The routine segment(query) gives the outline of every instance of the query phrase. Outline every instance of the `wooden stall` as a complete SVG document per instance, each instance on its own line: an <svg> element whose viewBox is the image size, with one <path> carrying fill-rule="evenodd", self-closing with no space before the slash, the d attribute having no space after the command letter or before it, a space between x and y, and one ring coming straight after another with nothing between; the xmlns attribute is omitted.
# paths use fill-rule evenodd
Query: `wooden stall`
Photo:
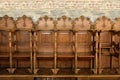
<svg viewBox="0 0 120 80"><path fill-rule="evenodd" d="M37 25L35 28L34 37L34 74L49 74L47 75L53 74L52 70L54 70L55 66L54 67L55 63L55 56L54 58L55 54L55 40L54 25L54 20L51 18L47 16L39 18Z"/></svg>
<svg viewBox="0 0 120 80"><path fill-rule="evenodd" d="M21 17L19 17L16 21L16 31L14 33L14 50L12 54L12 67L14 71L13 73L16 74L31 74L33 70L32 71L33 67L33 59L32 61L33 57L33 38L32 33L33 27L33 23L31 18L24 15Z"/></svg>
<svg viewBox="0 0 120 80"><path fill-rule="evenodd" d="M98 18L95 23L95 28L97 31L98 37L99 47L98 45L99 49L99 63L98 61L99 67L99 74L117 74L116 69L116 67L118 67L117 61L118 59L113 55L115 55L114 48L114 43L113 45L114 38L113 36L114 32L112 30L112 23L110 19L104 16L103 16L99 18Z"/></svg>
<svg viewBox="0 0 120 80"><path fill-rule="evenodd" d="M8 74L12 73L12 59L13 47L12 45L13 41L13 36L12 35L15 29L15 24L13 18L6 15L2 17L0 17L0 74Z"/></svg>
<svg viewBox="0 0 120 80"><path fill-rule="evenodd" d="M58 70L59 68L58 74L63 74L61 75L68 74L74 74L74 58L75 54L74 47L73 34L72 30L73 26L73 22L71 18L64 16L61 17L57 19L56 30L57 30L56 35L56 40L57 38L56 43L56 66Z"/></svg>
<svg viewBox="0 0 120 80"><path fill-rule="evenodd" d="M99 17L95 22L91 22L91 20L85 16L81 16L77 18L73 19L69 17L65 16L61 16L61 17L55 19L51 17L47 16L41 17L36 21L38 22L33 22L31 18L24 15L22 17L18 17L16 21L11 17L10 17L6 15L2 17L0 17L0 80L99 80L107 80L105 79L112 80L119 80L120 74L120 18L115 18L114 22L106 16Z"/></svg>
<svg viewBox="0 0 120 80"><path fill-rule="evenodd" d="M75 24L73 30L74 30L74 34L75 50L75 72L79 74L95 74L93 73L97 74L97 56L98 58L97 54L99 53L96 53L96 48L97 50L95 43L96 45L95 40L95 30L94 32L93 27L91 21L89 20L90 19L83 16L79 17L81 18L76 18L75 20Z"/></svg>

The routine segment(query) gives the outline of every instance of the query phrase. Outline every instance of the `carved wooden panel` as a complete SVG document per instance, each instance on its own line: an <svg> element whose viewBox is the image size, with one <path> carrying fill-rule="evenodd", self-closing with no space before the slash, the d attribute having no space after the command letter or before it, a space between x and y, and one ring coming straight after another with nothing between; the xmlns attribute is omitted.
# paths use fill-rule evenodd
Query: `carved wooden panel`
<svg viewBox="0 0 120 80"><path fill-rule="evenodd" d="M9 34L8 36L9 33L4 31L0 31L0 52L7 52L9 53ZM3 53L0 53L1 54Z"/></svg>
<svg viewBox="0 0 120 80"><path fill-rule="evenodd" d="M38 41L37 42L37 52L40 52L42 54L46 54L46 53L50 54L54 52L54 33L49 31L44 31L42 32L37 32Z"/></svg>
<svg viewBox="0 0 120 80"><path fill-rule="evenodd" d="M57 19L56 29L59 30L72 30L73 26L73 23L71 18L64 16L61 17Z"/></svg>
<svg viewBox="0 0 120 80"><path fill-rule="evenodd" d="M101 47L106 48L104 47L109 47L109 49L112 45L111 46L112 42L112 34L109 32L102 32L100 35L100 41ZM107 35L107 39L106 37Z"/></svg>
<svg viewBox="0 0 120 80"><path fill-rule="evenodd" d="M54 26L55 27L53 18L51 18L47 16L39 18L39 19L37 23L36 29L39 30L54 30Z"/></svg>
<svg viewBox="0 0 120 80"><path fill-rule="evenodd" d="M16 34L16 46L17 44L16 48L17 52L24 52L22 53L26 52L30 52L30 39L29 32L25 31L17 31Z"/></svg>
<svg viewBox="0 0 120 80"><path fill-rule="evenodd" d="M31 68L32 64L33 63L29 60L31 60L31 56L32 52L31 53L32 49L32 33L28 31L31 31L33 27L33 23L31 18L24 15L25 16L20 17L16 20L16 24L17 30L15 31L14 38L15 43L14 47L14 51L15 50L13 54L13 58L12 58L14 63L18 65L12 66L16 68L15 73L16 74L20 74L19 71L18 67L19 68L23 68L22 69L30 67L28 68ZM25 72L24 69L23 72Z"/></svg>
<svg viewBox="0 0 120 80"><path fill-rule="evenodd" d="M25 30L28 29L32 29L33 27L33 22L31 18L24 15L23 16L18 18L16 21L16 25L17 29L21 29Z"/></svg>
<svg viewBox="0 0 120 80"><path fill-rule="evenodd" d="M101 16L103 17L98 18L95 23L95 29L99 31L100 30L111 30L112 28L112 23L110 19L105 16Z"/></svg>
<svg viewBox="0 0 120 80"><path fill-rule="evenodd" d="M9 30L10 30L14 29L15 25L13 18L6 15L2 17L0 17L0 29Z"/></svg>
<svg viewBox="0 0 120 80"><path fill-rule="evenodd" d="M57 41L57 52L60 53L71 53L72 52L72 48L73 42L72 44L73 38L72 39L73 35L72 32L67 32L61 31L63 32L58 32Z"/></svg>
<svg viewBox="0 0 120 80"><path fill-rule="evenodd" d="M73 30L77 31L82 30L88 30L92 29L91 26L91 21L89 20L90 19L83 16L80 17L75 19L74 24L75 22Z"/></svg>
<svg viewBox="0 0 120 80"><path fill-rule="evenodd" d="M73 33L70 31L59 31L57 34L57 55L58 59L57 66L59 68L72 68L73 64L73 59L70 59L74 57L73 48Z"/></svg>
<svg viewBox="0 0 120 80"><path fill-rule="evenodd" d="M120 30L120 18L115 18L114 25L113 26L113 30L117 31Z"/></svg>
<svg viewBox="0 0 120 80"><path fill-rule="evenodd" d="M92 35L90 32L82 32L81 30L81 33L78 33L78 37L76 38L78 38L77 43L78 46L77 47L78 56L88 56L93 55L90 53L94 50L92 50L93 45L92 44L93 40Z"/></svg>

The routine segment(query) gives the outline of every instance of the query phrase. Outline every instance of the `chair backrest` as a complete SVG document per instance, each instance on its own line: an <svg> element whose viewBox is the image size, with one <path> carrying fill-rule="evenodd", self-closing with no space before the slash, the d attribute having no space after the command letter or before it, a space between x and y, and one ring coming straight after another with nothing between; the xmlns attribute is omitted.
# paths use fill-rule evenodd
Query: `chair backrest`
<svg viewBox="0 0 120 80"><path fill-rule="evenodd" d="M91 30L92 29L92 25L90 19L83 16L79 16L81 17L75 19L74 24L74 28L73 29L74 31L87 30Z"/></svg>
<svg viewBox="0 0 120 80"><path fill-rule="evenodd" d="M8 34L10 33L6 31L11 31L15 29L15 24L13 18L6 15L2 17L0 17L0 52L9 52L10 47L9 49L10 45L9 47L10 40L9 42L10 38L11 36L11 38L13 37Z"/></svg>
<svg viewBox="0 0 120 80"><path fill-rule="evenodd" d="M103 16L99 18L95 21L95 28L97 31L101 31L100 34L99 38L100 40L101 47L107 47L105 48L110 47L111 47L112 41L112 32L109 31L112 30L112 23L110 19L104 16Z"/></svg>
<svg viewBox="0 0 120 80"><path fill-rule="evenodd" d="M33 23L31 18L24 15L25 16L20 17L16 20L16 24L17 30L15 34L16 36L16 44L17 46L16 47L17 51L22 52L29 52L30 50L30 45L32 42L31 43L32 36L31 32L28 31L31 31L33 28Z"/></svg>
<svg viewBox="0 0 120 80"><path fill-rule="evenodd" d="M15 23L12 17L10 17L6 15L2 17L0 17L0 30L5 30L9 31L10 30L14 30L15 28Z"/></svg>
<svg viewBox="0 0 120 80"><path fill-rule="evenodd" d="M41 16L37 22L37 26L35 27L37 31L38 30L44 30L42 31L46 30L48 31L49 30L54 30L55 25L54 22L53 18L46 16L42 17Z"/></svg>
<svg viewBox="0 0 120 80"><path fill-rule="evenodd" d="M61 17L57 19L56 29L59 30L63 31L66 30L67 31L68 30L72 30L73 26L73 22L71 18L64 16Z"/></svg>
<svg viewBox="0 0 120 80"><path fill-rule="evenodd" d="M43 53L53 53L54 51L54 32L50 31L38 31L37 34L37 44L38 42L37 47L37 51Z"/></svg>
<svg viewBox="0 0 120 80"><path fill-rule="evenodd" d="M27 15L22 15L24 16L20 17L16 20L16 24L17 30L32 30L34 25L33 26L33 22L31 18L26 16Z"/></svg>
<svg viewBox="0 0 120 80"><path fill-rule="evenodd" d="M90 52L92 51L92 47L90 47L94 45L92 45L93 39L93 37L92 32L88 31L94 29L92 28L92 24L89 18L82 16L78 18L76 18L74 23L75 23L74 27L74 31L78 31L76 32L77 36L76 35L77 39L77 42L76 40L77 46L76 50L77 48L77 52L82 52L78 55L82 55L80 56L85 55L83 56L91 54ZM90 53L85 53L88 52Z"/></svg>
<svg viewBox="0 0 120 80"><path fill-rule="evenodd" d="M103 16L99 18L95 21L94 27L95 25L95 29L99 31L100 30L101 31L105 31L103 30L107 31L112 29L112 23L110 19L105 16Z"/></svg>

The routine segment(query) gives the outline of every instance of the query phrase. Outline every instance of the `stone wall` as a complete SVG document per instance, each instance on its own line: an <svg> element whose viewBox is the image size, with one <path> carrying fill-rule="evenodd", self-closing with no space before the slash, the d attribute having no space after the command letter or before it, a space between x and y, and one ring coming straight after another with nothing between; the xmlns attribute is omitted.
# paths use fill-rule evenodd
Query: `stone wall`
<svg viewBox="0 0 120 80"><path fill-rule="evenodd" d="M32 17L35 22L40 16L42 16L47 15L56 18L60 16L65 15L73 18L78 17L82 15L83 15L90 18L93 21L100 16L104 16L103 15L112 18L110 19L114 19L116 17L120 17L120 0L0 0L0 16L7 15L8 15L15 18L15 20L18 16L27 15Z"/></svg>

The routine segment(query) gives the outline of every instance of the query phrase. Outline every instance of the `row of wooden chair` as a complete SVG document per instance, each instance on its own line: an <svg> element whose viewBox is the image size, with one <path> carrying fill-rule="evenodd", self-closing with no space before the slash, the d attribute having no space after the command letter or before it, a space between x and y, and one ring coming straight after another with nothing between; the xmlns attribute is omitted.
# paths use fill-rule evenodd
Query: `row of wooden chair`
<svg viewBox="0 0 120 80"><path fill-rule="evenodd" d="M64 16L61 17L56 20L54 20L51 18L47 16L39 18L39 19L36 25L33 22L31 18L24 15L24 16L20 17L15 21L10 17L6 15L6 16L0 18L0 67L0 71L6 70L7 69L10 73L19 74L17 73L25 74L21 72L21 69L29 70L25 73L34 74L45 74L43 75L49 74L47 75L54 74L59 74L63 75L68 74L106 74L104 73L113 74L120 73L120 54L119 56L120 50L120 35L119 37L120 31L120 27L119 29L120 23L120 18L116 18L114 22L114 23L108 18L104 16L101 17L97 19L93 25L89 19L83 16L74 20L68 17ZM17 71L17 69L20 69L20 71ZM1 74L3 74L3 72L0 73Z"/></svg>

